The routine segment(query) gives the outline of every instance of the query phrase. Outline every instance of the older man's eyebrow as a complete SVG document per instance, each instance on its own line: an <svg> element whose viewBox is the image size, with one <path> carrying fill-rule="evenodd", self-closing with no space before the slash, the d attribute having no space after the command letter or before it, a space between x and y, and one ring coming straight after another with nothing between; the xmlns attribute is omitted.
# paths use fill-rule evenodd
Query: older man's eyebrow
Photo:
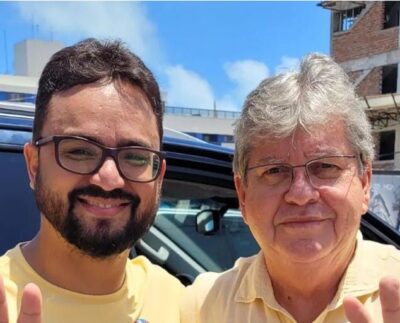
<svg viewBox="0 0 400 323"><path fill-rule="evenodd" d="M321 148L309 153L307 153L303 154L307 157L312 158L316 158L320 157L329 156L341 155L346 154L345 152L334 147L329 147L325 148Z"/></svg>
<svg viewBox="0 0 400 323"><path fill-rule="evenodd" d="M325 148L316 149L315 151L307 153L304 153L304 157L312 159L313 158L317 158L327 156L333 156L346 154L346 153L334 147L323 147ZM289 160L290 156L288 156L284 158L280 158L276 156L265 156L255 161L255 164L260 165L267 164L284 163L288 163L288 158Z"/></svg>
<svg viewBox="0 0 400 323"><path fill-rule="evenodd" d="M277 156L266 156L268 157L263 157L257 160L256 159L256 164L260 165L264 164L281 163L285 163L286 161L284 159L276 157Z"/></svg>

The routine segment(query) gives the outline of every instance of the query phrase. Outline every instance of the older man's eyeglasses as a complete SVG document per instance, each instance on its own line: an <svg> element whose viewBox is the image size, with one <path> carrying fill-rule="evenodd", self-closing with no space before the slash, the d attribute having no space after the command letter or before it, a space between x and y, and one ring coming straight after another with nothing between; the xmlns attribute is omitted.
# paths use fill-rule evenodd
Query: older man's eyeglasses
<svg viewBox="0 0 400 323"><path fill-rule="evenodd" d="M51 142L55 143L55 157L59 166L68 171L78 174L87 175L96 173L101 167L107 157L113 158L121 176L130 181L144 183L153 181L159 176L164 156L162 152L152 150L144 147L136 146L131 146L116 148L107 147L85 138L76 136L51 136L36 141L35 145L39 147Z"/></svg>
<svg viewBox="0 0 400 323"><path fill-rule="evenodd" d="M354 174L355 164L349 161L357 157L353 155L341 155L337 156L329 156L313 159L302 165L297 165L293 166L285 163L275 163L252 166L247 168L247 172L254 170L266 185L274 188L279 187L289 188L294 178L294 169L297 168L304 167L309 181L313 187L318 188L325 186L334 186L344 181L349 178Z"/></svg>

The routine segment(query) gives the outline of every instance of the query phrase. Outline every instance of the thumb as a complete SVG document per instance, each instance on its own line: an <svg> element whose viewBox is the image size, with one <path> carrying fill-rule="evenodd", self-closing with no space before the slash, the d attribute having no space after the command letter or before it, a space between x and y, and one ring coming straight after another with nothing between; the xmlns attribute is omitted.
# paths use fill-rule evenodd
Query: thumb
<svg viewBox="0 0 400 323"><path fill-rule="evenodd" d="M40 289L33 283L29 283L24 287L22 294L21 306L20 311L18 318L17 323L41 323L42 319L42 297Z"/></svg>

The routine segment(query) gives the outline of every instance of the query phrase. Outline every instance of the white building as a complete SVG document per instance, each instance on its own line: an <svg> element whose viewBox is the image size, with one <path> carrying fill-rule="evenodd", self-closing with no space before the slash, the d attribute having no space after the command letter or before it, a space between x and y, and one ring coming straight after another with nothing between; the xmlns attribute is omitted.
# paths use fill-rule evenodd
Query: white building
<svg viewBox="0 0 400 323"><path fill-rule="evenodd" d="M34 109L34 105L37 89L39 76L44 66L53 53L65 46L61 43L38 40L25 40L15 45L15 70L17 75L0 75L0 103L7 104L4 102L16 102L25 103L23 107ZM165 108L164 127L180 131L209 142L226 146L233 146L233 123L239 116L239 112L187 108L166 106Z"/></svg>

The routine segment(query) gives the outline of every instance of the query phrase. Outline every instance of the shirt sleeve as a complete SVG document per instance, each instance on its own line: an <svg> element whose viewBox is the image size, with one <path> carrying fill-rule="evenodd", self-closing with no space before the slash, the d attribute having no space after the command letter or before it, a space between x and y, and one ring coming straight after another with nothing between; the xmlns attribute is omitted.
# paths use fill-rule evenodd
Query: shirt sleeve
<svg viewBox="0 0 400 323"><path fill-rule="evenodd" d="M198 276L193 284L187 287L186 288L183 295L180 306L180 311L181 323L207 323L202 318L201 312L203 303L210 291L218 275L217 273L206 273Z"/></svg>

